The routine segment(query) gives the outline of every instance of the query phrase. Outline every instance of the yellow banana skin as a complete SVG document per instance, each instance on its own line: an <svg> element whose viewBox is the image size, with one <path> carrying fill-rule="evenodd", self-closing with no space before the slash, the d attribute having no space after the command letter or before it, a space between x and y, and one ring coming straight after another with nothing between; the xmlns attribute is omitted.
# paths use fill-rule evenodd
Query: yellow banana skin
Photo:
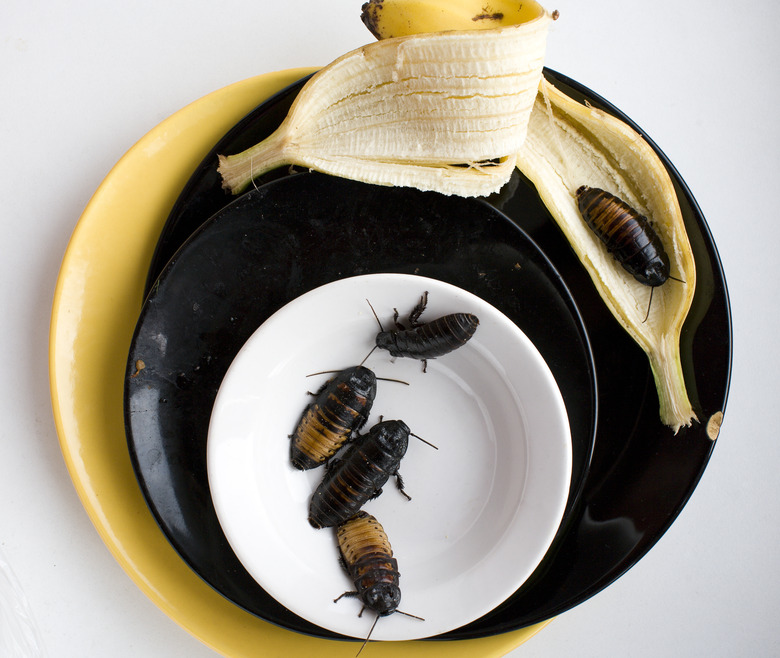
<svg viewBox="0 0 780 658"><path fill-rule="evenodd" d="M542 79L523 145L517 155L516 167L534 183L541 198L583 264L607 307L648 356L658 392L660 421L677 432L697 419L689 399L682 371L679 345L682 326L692 303L696 281L695 263L672 180L661 161L646 141L622 121L575 101ZM651 289L635 281L613 258L580 216L574 193L581 184L601 188L621 198L650 219L671 258L671 275L684 283L669 281L655 290L649 316L644 320ZM511 24L522 10L532 13L541 9L536 3L498 1L485 4L483 0L372 0L364 5L362 19L377 38L451 30L475 30Z"/></svg>
<svg viewBox="0 0 780 658"><path fill-rule="evenodd" d="M383 39L432 32L455 30L480 30L491 29L524 23L536 18L544 13L544 9L536 2L475 2L471 0L397 0L387 3L382 0L372 0L363 5L361 18L366 26L377 39Z"/></svg>

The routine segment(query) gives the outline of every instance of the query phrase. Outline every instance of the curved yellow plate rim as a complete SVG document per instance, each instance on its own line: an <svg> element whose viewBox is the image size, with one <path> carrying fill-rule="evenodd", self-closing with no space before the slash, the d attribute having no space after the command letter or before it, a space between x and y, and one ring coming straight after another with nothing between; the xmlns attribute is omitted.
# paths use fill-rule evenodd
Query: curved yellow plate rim
<svg viewBox="0 0 780 658"><path fill-rule="evenodd" d="M318 639L283 629L251 615L213 590L181 559L157 525L144 500L133 471L126 442L123 414L123 382L128 351L143 299L143 287L157 240L172 206L195 167L225 133L257 104L315 69L301 68L262 74L217 90L181 109L147 133L119 160L98 188L77 223L63 259L54 294L49 343L50 386L54 417L62 453L79 497L103 541L128 575L161 610L203 643L225 656L254 656L260 646L266 654L309 655L314 651L322 657L354 655L355 643ZM549 621L531 627L491 637L460 641L371 643L371 655L435 656L446 651L448 656L502 656L529 639Z"/></svg>

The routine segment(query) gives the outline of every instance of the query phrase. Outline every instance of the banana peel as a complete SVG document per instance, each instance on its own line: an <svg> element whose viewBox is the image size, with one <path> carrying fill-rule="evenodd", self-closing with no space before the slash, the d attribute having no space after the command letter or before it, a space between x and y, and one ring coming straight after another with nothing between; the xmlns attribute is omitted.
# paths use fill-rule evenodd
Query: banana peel
<svg viewBox="0 0 780 658"><path fill-rule="evenodd" d="M517 167L534 183L541 198L590 276L599 294L616 319L647 354L659 396L661 421L676 432L696 418L687 394L680 358L680 333L692 302L696 284L695 264L675 190L668 172L649 144L627 124L604 112L575 101L546 81L542 80L524 144L517 156ZM583 220L576 203L575 191L582 184L603 189L621 198L651 221L669 255L671 276L675 278L654 289L637 282L613 257Z"/></svg>
<svg viewBox="0 0 780 658"><path fill-rule="evenodd" d="M279 129L265 141L240 154L219 157L224 187L235 193L247 188L253 178L279 165L294 164L335 175L375 184L407 186L463 196L483 196L499 190L516 166L534 183L541 198L580 259L609 310L647 355L658 391L661 421L676 432L696 420L683 377L679 345L682 326L692 303L696 280L694 259L671 178L651 146L624 122L572 99L545 81L541 74L549 22L558 17L534 1L485 0L371 0L362 7L362 20L379 41L342 56L317 74L304 86ZM672 279L655 289L648 313L651 289L636 281L612 256L587 226L576 205L575 192L581 185L601 188L622 199L650 220L670 258Z"/></svg>
<svg viewBox="0 0 780 658"><path fill-rule="evenodd" d="M347 53L316 73L300 91L284 121L270 137L240 154L218 157L224 187L234 193L245 190L254 178L280 165L294 165L373 184L405 186L464 196L480 196L497 192L509 179L515 167L515 154L522 144L542 73L547 31L552 17L538 4L525 22L487 31L454 30L384 39Z"/></svg>
<svg viewBox="0 0 780 658"><path fill-rule="evenodd" d="M649 144L627 124L604 112L575 101L542 78L523 144L517 155L516 166L535 185L540 196L590 276L598 292L612 314L648 356L658 394L660 420L677 432L697 419L688 396L681 365L680 334L693 299L696 283L695 263L676 194L669 174ZM652 302L649 306L651 289L635 280L608 252L579 213L574 193L582 185L602 188L622 199L650 220L670 258L672 280L653 290ZM473 30L496 29L526 19L536 11L535 3L500 1L485 3L481 0L371 0L362 6L362 20L377 38L405 36L445 30Z"/></svg>

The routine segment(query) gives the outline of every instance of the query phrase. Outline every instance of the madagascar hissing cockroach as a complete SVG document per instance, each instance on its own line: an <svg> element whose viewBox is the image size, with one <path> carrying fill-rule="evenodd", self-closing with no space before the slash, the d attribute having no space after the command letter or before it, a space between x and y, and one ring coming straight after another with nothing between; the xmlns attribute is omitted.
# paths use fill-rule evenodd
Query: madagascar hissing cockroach
<svg viewBox="0 0 780 658"><path fill-rule="evenodd" d="M376 395L377 378L371 370L362 366L355 366L341 371L323 385L312 402L305 410L291 438L290 456L292 464L298 469L305 470L319 466L336 453L353 434L361 429L367 420Z"/></svg>
<svg viewBox="0 0 780 658"><path fill-rule="evenodd" d="M621 199L599 188L592 188L584 185L577 188L576 195L578 207L582 217L615 258L637 281L652 288L663 285L668 279L680 280L670 276L670 261L660 238L647 218ZM649 302L652 303L652 289ZM648 316L650 308L648 304Z"/></svg>
<svg viewBox="0 0 780 658"><path fill-rule="evenodd" d="M386 616L396 612L422 620L422 618L397 610L401 599L400 578L397 561L393 556L392 547L382 526L375 517L362 510L337 526L337 535L339 550L342 564L354 585L356 590L344 592L333 601L337 602L343 597L358 597L363 605L358 616L367 608L375 612L377 616L358 654L368 641L379 617Z"/></svg>
<svg viewBox="0 0 780 658"><path fill-rule="evenodd" d="M412 498L403 490L403 481L398 472L400 462L407 451L410 428L401 420L389 420L377 423L366 434L355 437L342 454L327 463L325 476L312 495L309 508L309 523L316 528L336 526L355 514L366 502L380 495L384 485L391 476L395 476L397 488L408 500Z"/></svg>
<svg viewBox="0 0 780 658"><path fill-rule="evenodd" d="M423 371L427 370L427 360L442 356L464 345L474 334L479 324L478 316L468 313L455 313L443 316L426 323L418 321L427 305L428 294L426 290L408 317L410 328L406 329L398 320L399 312L394 308L394 322L397 330L385 331L375 311L373 311L381 330L376 337L376 347L387 350L394 357L408 357L423 361Z"/></svg>

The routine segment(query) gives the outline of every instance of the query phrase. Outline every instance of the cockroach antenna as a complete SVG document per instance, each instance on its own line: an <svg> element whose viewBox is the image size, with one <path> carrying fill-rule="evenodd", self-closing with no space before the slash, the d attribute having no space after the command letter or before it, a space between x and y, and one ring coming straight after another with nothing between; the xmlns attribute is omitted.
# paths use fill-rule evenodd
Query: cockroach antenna
<svg viewBox="0 0 780 658"><path fill-rule="evenodd" d="M340 371L333 370L329 370L327 371L321 371L313 373L308 374L307 373L306 378L325 374L334 374L340 372Z"/></svg>
<svg viewBox="0 0 780 658"><path fill-rule="evenodd" d="M362 366L365 362L377 348L378 347L376 344L364 358L361 362L360 365Z"/></svg>
<svg viewBox="0 0 780 658"><path fill-rule="evenodd" d="M409 382L408 382L398 379L391 378L377 377L377 380L384 381L399 383L409 386Z"/></svg>
<svg viewBox="0 0 780 658"><path fill-rule="evenodd" d="M369 641L375 627L381 615L377 614L375 619L371 627L367 636L356 655L357 658L363 650ZM395 610L394 612L412 618L417 619L421 621L425 621L424 618L405 612L399 610Z"/></svg>
<svg viewBox="0 0 780 658"><path fill-rule="evenodd" d="M337 374L342 371L334 370L330 370L326 371L321 371L313 373L306 375L306 378L325 374ZM380 381L385 381L399 383L409 386L409 382L404 381L399 379L380 377L375 378ZM362 364L366 359L358 365L362 366Z"/></svg>
<svg viewBox="0 0 780 658"><path fill-rule="evenodd" d="M652 302L654 290L656 288L652 287L651 286L650 292L650 296L646 313L645 317L643 321L643 324L648 320Z"/></svg>
<svg viewBox="0 0 780 658"><path fill-rule="evenodd" d="M380 332L385 332L376 312L368 299L366 301L371 309L372 312L380 328ZM363 365L365 362L377 348L379 345L375 345L361 362L360 365Z"/></svg>
<svg viewBox="0 0 780 658"><path fill-rule="evenodd" d="M646 314L644 319L643 324L648 320L653 298L653 294L655 287L651 287L650 296L649 300ZM684 284L686 284L684 280L674 277L670 275L668 279Z"/></svg>
<svg viewBox="0 0 780 658"><path fill-rule="evenodd" d="M382 325L375 310L368 299L366 299L366 301L371 309L374 316L380 328L380 331L384 332L383 326Z"/></svg>
<svg viewBox="0 0 780 658"><path fill-rule="evenodd" d="M356 655L356 658L358 657L368 643L372 633L379 619L380 615L377 614L373 623L366 638L360 648Z"/></svg>
<svg viewBox="0 0 780 658"><path fill-rule="evenodd" d="M438 447L430 442L415 434L410 432L410 435L416 438L422 442L428 445L437 450L438 450ZM415 616L413 615L408 615L411 616Z"/></svg>

